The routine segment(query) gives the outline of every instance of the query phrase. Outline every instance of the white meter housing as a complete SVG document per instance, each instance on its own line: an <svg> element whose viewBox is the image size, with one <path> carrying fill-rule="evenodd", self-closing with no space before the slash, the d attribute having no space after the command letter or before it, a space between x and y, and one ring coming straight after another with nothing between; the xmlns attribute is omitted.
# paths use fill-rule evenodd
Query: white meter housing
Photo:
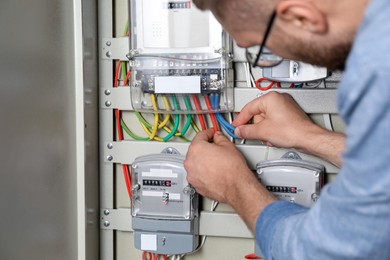
<svg viewBox="0 0 390 260"><path fill-rule="evenodd" d="M131 212L132 216L132 227L134 231L135 241L135 247L141 250L162 254L179 254L188 253L194 251L198 244L198 232L199 228L198 213L198 196L194 189L188 183L186 179L187 175L183 165L184 159L183 155L162 153L158 154L147 155L136 158L132 165L132 190L133 192Z"/></svg>
<svg viewBox="0 0 390 260"><path fill-rule="evenodd" d="M324 184L324 172L325 168L323 165L303 160L300 157L297 153L291 151L287 153L280 159L261 162L256 165L258 177L261 183L276 197L280 200L287 201L298 204L305 207L311 207L316 201ZM263 255L257 243L255 243L255 254L262 257Z"/></svg>
<svg viewBox="0 0 390 260"><path fill-rule="evenodd" d="M298 61L290 60L283 60L280 64L276 66L263 69L263 76L268 79L273 81L282 82L301 83L315 81L324 79L329 76L328 70L323 67L316 66Z"/></svg>
<svg viewBox="0 0 390 260"><path fill-rule="evenodd" d="M130 52L128 56L131 68L131 99L133 108L137 111L177 114L196 113L206 113L211 112L202 100L208 95L218 95L220 100L219 106L211 110L215 112L233 111L233 74L231 62L232 58L231 52L232 41L210 11L201 11L189 0L130 0ZM196 108L195 103L189 105L191 101L190 96L197 96L201 102L202 108ZM156 101L152 101L155 97Z"/></svg>
<svg viewBox="0 0 390 260"><path fill-rule="evenodd" d="M299 155L294 152L289 152L281 159L261 162L256 165L258 177L260 181L269 191L275 195L278 199L291 202L296 203L305 207L311 207L316 201L320 195L320 191L324 183L324 166L313 162L305 161L300 159Z"/></svg>

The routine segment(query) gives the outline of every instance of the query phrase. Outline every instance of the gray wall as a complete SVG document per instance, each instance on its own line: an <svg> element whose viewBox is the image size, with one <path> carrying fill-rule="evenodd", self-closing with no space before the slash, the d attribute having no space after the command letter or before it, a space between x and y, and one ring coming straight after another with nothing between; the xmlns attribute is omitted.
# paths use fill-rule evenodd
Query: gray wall
<svg viewBox="0 0 390 260"><path fill-rule="evenodd" d="M77 160L85 160L76 156L76 125L75 70L73 18L73 1L63 0L1 0L0 5L0 118L0 207L1 211L0 226L0 259L5 260L29 259L34 260L51 259L64 260L77 259L78 250L77 227L77 196L76 192L77 178L76 166ZM87 187L91 192L87 195L87 199L93 197L97 201L96 188ZM87 200L86 207L96 211L96 201L89 205ZM92 130L89 137L92 147L94 138ZM90 185L98 184L96 177ZM87 243L95 238L87 236ZM93 128L93 119L88 126ZM98 228L91 224L91 230ZM93 152L89 158L95 158ZM91 172L92 166L85 173ZM97 217L97 213L90 218Z"/></svg>

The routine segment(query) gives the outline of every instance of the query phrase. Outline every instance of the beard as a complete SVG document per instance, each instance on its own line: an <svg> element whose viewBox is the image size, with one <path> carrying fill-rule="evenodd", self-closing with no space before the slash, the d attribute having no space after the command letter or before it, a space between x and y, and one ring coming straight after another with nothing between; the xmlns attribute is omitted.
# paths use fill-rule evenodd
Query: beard
<svg viewBox="0 0 390 260"><path fill-rule="evenodd" d="M296 43L285 47L290 49L289 53L293 53L294 59L314 65L325 67L331 71L344 70L346 62L352 46L353 40L351 36L351 40L339 41L338 42L334 41L334 44L330 44L331 42L330 40L324 41L325 44L310 44L305 43L300 40L296 39L288 42Z"/></svg>

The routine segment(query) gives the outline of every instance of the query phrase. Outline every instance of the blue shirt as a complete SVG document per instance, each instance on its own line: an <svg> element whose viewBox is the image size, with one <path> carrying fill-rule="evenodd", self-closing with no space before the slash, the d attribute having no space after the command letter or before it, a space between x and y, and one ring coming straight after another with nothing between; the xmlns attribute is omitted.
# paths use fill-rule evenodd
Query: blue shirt
<svg viewBox="0 0 390 260"><path fill-rule="evenodd" d="M346 151L343 156L343 166L334 182L325 186L318 201L310 210L287 202L275 202L265 208L257 220L256 239L266 259L368 259L390 259L390 0L371 0L348 60L346 70L338 92L338 105L340 114L347 125L346 132L347 136Z"/></svg>

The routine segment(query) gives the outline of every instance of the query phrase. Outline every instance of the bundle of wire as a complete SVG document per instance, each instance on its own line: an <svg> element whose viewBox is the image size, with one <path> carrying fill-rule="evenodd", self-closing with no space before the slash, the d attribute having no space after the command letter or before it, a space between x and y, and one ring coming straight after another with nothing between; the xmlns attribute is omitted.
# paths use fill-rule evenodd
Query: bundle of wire
<svg viewBox="0 0 390 260"><path fill-rule="evenodd" d="M220 113L215 113L215 117L221 126L229 136L235 139L239 138L234 134L235 129L236 128L229 123L228 123ZM218 110L219 109L219 105L220 99L219 95L215 94L211 94L210 96L212 109L214 110Z"/></svg>

